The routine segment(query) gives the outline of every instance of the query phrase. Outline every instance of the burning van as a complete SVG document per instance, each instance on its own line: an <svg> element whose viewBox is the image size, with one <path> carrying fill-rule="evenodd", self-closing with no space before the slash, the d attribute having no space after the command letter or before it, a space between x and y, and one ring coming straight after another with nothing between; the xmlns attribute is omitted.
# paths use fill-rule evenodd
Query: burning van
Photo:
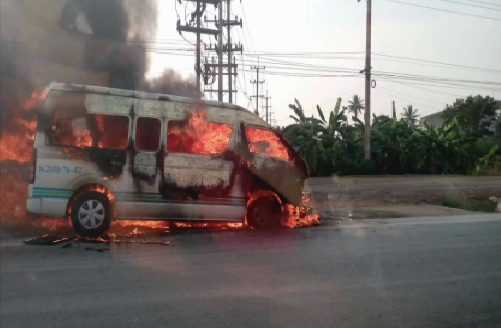
<svg viewBox="0 0 501 328"><path fill-rule="evenodd" d="M256 229L296 224L309 215L305 202L307 197L303 190L308 168L294 150L272 127L257 116L235 105L157 94L89 86L54 84L48 88L45 100L38 110L39 119L32 154L32 174L28 192L27 206L29 213L70 218L74 228L80 235L98 235L107 230L112 220L155 220L231 222L246 223Z"/></svg>

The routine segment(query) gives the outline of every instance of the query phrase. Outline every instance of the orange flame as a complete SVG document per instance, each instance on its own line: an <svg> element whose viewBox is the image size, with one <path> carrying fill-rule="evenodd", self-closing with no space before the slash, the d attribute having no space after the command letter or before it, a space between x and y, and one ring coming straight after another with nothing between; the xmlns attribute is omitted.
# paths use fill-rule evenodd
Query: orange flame
<svg viewBox="0 0 501 328"><path fill-rule="evenodd" d="M254 153L262 154L266 155L285 159L289 159L287 148L283 144L278 136L272 131L255 128L250 128L245 128L245 132L250 151Z"/></svg>
<svg viewBox="0 0 501 328"><path fill-rule="evenodd" d="M23 162L29 161L31 157L31 151L35 134L37 123L36 119L29 119L21 117L22 111L14 111L16 117L8 121L8 126L2 126L2 132L0 140L0 162L8 159ZM20 105L20 109L25 112L33 110L35 105L39 102L42 95L40 92L33 92L30 98L21 104Z"/></svg>
<svg viewBox="0 0 501 328"><path fill-rule="evenodd" d="M205 121L205 110L194 111L189 113L188 121L170 121L168 124L168 138L167 149L169 152L188 153L201 154L208 155L221 153L228 145L232 132L232 126L228 124L222 124L209 122Z"/></svg>

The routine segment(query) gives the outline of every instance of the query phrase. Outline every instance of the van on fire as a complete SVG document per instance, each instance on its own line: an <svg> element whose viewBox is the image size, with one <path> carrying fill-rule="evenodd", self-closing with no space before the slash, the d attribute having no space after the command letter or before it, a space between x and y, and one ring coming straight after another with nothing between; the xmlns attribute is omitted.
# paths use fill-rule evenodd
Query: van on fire
<svg viewBox="0 0 501 328"><path fill-rule="evenodd" d="M74 228L81 236L97 236L106 231L113 220L152 220L244 222L255 228L263 228L294 224L308 215L308 209L304 204L307 196L303 189L308 170L305 163L288 143L268 124L252 113L236 105L167 95L81 85L52 84L47 88L45 100L38 110L38 124L32 154L32 180L28 187L27 209L30 213L70 218Z"/></svg>

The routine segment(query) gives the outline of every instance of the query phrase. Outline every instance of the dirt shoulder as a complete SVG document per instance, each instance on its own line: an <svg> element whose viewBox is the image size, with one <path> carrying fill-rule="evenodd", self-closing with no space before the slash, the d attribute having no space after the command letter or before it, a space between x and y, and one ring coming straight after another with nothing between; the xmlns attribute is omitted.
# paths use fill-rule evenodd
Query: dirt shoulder
<svg viewBox="0 0 501 328"><path fill-rule="evenodd" d="M433 216L463 215L475 212L452 207L442 206L451 203L447 200L455 199L455 203L486 202L491 196L501 197L501 177L469 176L413 176L380 176L368 177L352 176L344 177L312 178L308 179L305 188L312 193L312 201L309 205L324 217L341 218L345 217L358 218L387 218Z"/></svg>

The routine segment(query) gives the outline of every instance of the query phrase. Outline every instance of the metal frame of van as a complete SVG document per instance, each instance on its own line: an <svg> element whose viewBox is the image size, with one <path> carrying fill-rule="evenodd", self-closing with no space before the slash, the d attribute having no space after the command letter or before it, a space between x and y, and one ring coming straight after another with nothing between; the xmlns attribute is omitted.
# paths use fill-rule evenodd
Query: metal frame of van
<svg viewBox="0 0 501 328"><path fill-rule="evenodd" d="M303 194L302 190L307 174L306 164L286 141L277 133L281 141L287 148L289 159L283 159L250 152L246 140L244 128L251 127L276 131L271 126L254 114L236 105L167 95L90 86L62 84L51 84L46 91L46 98L39 111L39 120L34 145L34 157L32 165L34 180L28 187L27 209L31 213L42 215L68 217L73 203L86 192L103 192L110 200L109 212L113 211L112 219L157 220L194 220L240 222L244 221L249 194L254 191L269 190L277 194L282 203L300 206ZM52 128L54 111L61 97L74 97L84 102L85 114L97 114L127 116L129 120L128 145L126 149L106 149L94 147L55 146L50 144L49 135ZM168 121L182 121L187 119L188 112L205 109L205 121L232 125L232 132L227 149L220 154L205 155L166 152ZM139 116L161 119L161 134L160 149L154 153L134 149L136 123Z"/></svg>

